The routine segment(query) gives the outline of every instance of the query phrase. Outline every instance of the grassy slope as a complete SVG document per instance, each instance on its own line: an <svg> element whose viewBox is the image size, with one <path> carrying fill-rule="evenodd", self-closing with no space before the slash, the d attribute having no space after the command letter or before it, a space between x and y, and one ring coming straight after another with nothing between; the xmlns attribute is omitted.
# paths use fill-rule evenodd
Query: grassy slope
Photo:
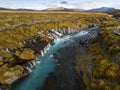
<svg viewBox="0 0 120 90"><path fill-rule="evenodd" d="M97 41L93 43L93 44L89 46L89 50L91 54L92 53L94 58L93 59L91 63L92 63L93 70L92 71L92 75L91 79L92 77L91 88L93 89L102 90L100 89L105 90L110 90L114 89L115 90L119 90L120 88L120 77L119 79L120 75L120 61L119 63L120 55L119 57L120 51L120 36L116 35L113 31L114 27L119 26L119 22L115 21L110 21L112 22L108 22L101 24L100 29L99 35Z"/></svg>

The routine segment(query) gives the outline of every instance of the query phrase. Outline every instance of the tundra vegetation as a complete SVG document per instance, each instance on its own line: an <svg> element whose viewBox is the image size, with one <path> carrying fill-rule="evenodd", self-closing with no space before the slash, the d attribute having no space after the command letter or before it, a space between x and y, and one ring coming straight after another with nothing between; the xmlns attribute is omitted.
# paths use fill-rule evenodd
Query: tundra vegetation
<svg viewBox="0 0 120 90"><path fill-rule="evenodd" d="M91 77L91 82L90 80L91 85L92 86L90 86L92 90L120 90L120 36L118 34L114 33L114 31L115 27L119 27L120 22L116 20L112 20L114 21L105 22L100 25L100 29L98 37L89 47L88 49L90 54L91 52L93 57L91 64L92 68L92 74L90 71Z"/></svg>

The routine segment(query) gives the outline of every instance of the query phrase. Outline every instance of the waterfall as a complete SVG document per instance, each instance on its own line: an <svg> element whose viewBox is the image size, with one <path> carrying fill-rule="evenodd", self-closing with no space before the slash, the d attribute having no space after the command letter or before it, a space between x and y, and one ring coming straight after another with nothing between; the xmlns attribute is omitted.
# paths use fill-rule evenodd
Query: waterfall
<svg viewBox="0 0 120 90"><path fill-rule="evenodd" d="M44 54L42 49L40 52L41 52L41 56L45 55Z"/></svg>
<svg viewBox="0 0 120 90"><path fill-rule="evenodd" d="M39 64L40 63L39 59L37 62L36 60L36 64Z"/></svg>
<svg viewBox="0 0 120 90"><path fill-rule="evenodd" d="M26 67L25 67L29 72L30 74L32 71L30 68Z"/></svg>
<svg viewBox="0 0 120 90"><path fill-rule="evenodd" d="M36 60L33 60L28 62L24 65L23 65L25 69L29 71L29 73L31 73L33 68L35 67L37 63L40 63L40 61L37 61L38 57L36 57ZM45 46L43 50L39 51L41 52L41 56L45 55L43 54L46 53L46 52L50 47L51 46L50 43L49 44Z"/></svg>
<svg viewBox="0 0 120 90"><path fill-rule="evenodd" d="M33 60L28 62L24 65L23 66L24 68L30 72L28 73L31 73L33 68L34 68L37 63L37 61L35 60Z"/></svg>
<svg viewBox="0 0 120 90"><path fill-rule="evenodd" d="M61 36L64 35L55 30L52 30L52 32L56 34L57 36Z"/></svg>
<svg viewBox="0 0 120 90"><path fill-rule="evenodd" d="M29 66L29 61L27 64L23 65L24 68L29 71L30 74L32 71L30 64Z"/></svg>
<svg viewBox="0 0 120 90"><path fill-rule="evenodd" d="M51 32L51 36L54 40L54 37L52 33Z"/></svg>
<svg viewBox="0 0 120 90"><path fill-rule="evenodd" d="M58 35L54 34L54 37L56 38L60 37Z"/></svg>
<svg viewBox="0 0 120 90"><path fill-rule="evenodd" d="M50 42L47 46L47 49L45 50L49 50L50 46L51 48Z"/></svg>
<svg viewBox="0 0 120 90"><path fill-rule="evenodd" d="M48 33L49 38L54 39L54 38L51 33Z"/></svg>
<svg viewBox="0 0 120 90"><path fill-rule="evenodd" d="M68 32L70 35L70 27L68 27Z"/></svg>
<svg viewBox="0 0 120 90"><path fill-rule="evenodd" d="M35 61L37 60L34 60L30 62L34 65L32 66L35 66L37 62Z"/></svg>
<svg viewBox="0 0 120 90"><path fill-rule="evenodd" d="M36 60L38 60L40 56L36 55Z"/></svg>
<svg viewBox="0 0 120 90"><path fill-rule="evenodd" d="M43 51L43 56L45 52L46 54L47 50L49 50L50 46L51 46L49 42L44 48Z"/></svg>
<svg viewBox="0 0 120 90"><path fill-rule="evenodd" d="M30 67L31 70L34 66L32 62L33 61L29 61L28 64Z"/></svg>
<svg viewBox="0 0 120 90"><path fill-rule="evenodd" d="M62 34L63 34L61 29L58 29L57 31Z"/></svg>
<svg viewBox="0 0 120 90"><path fill-rule="evenodd" d="M73 28L68 27L68 29L63 28L65 29L60 29L56 30L52 29L51 32L48 32L48 37L54 40L55 43L56 41L61 39L58 37L60 37L64 34L66 34L76 32L76 30L71 29ZM33 68L35 67L37 63L39 63L41 62L37 59L40 57L36 56L36 60L33 60L28 62L24 65L23 65L25 69L29 71L29 73L31 73ZM40 51L41 56L43 56L47 51L47 49L48 51L51 46L49 42L45 47L41 50ZM44 32L40 32L37 34L43 34L41 35L46 36L42 33ZM53 56L54 55L49 56L52 58ZM35 42L36 42L34 39L32 40Z"/></svg>
<svg viewBox="0 0 120 90"><path fill-rule="evenodd" d="M44 54L46 53L46 45L43 50Z"/></svg>
<svg viewBox="0 0 120 90"><path fill-rule="evenodd" d="M65 28L62 29L64 35L65 33L66 35Z"/></svg>

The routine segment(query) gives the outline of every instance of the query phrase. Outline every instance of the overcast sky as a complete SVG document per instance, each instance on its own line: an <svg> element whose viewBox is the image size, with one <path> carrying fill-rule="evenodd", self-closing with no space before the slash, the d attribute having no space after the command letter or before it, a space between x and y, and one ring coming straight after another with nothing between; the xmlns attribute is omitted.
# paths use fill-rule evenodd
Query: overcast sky
<svg viewBox="0 0 120 90"><path fill-rule="evenodd" d="M62 7L71 8L84 9L88 9L102 7L112 7L120 9L120 0L0 0L0 7L13 8L20 8L35 9L43 9L57 7Z"/></svg>

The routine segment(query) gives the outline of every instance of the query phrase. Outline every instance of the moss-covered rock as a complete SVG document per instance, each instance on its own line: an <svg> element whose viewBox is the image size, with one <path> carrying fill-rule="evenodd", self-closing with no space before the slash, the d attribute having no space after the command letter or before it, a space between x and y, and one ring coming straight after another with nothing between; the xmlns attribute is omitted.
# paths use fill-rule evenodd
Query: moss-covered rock
<svg viewBox="0 0 120 90"><path fill-rule="evenodd" d="M0 65L4 64L3 63L3 61L0 57Z"/></svg>
<svg viewBox="0 0 120 90"><path fill-rule="evenodd" d="M9 69L8 64L3 65L0 69L0 83L2 84L6 84L10 85L11 84L21 77L23 76L24 72L24 68L22 66L18 65L15 66L10 68Z"/></svg>
<svg viewBox="0 0 120 90"><path fill-rule="evenodd" d="M20 53L19 58L23 60L31 60L35 59L34 51L30 49L25 49Z"/></svg>

